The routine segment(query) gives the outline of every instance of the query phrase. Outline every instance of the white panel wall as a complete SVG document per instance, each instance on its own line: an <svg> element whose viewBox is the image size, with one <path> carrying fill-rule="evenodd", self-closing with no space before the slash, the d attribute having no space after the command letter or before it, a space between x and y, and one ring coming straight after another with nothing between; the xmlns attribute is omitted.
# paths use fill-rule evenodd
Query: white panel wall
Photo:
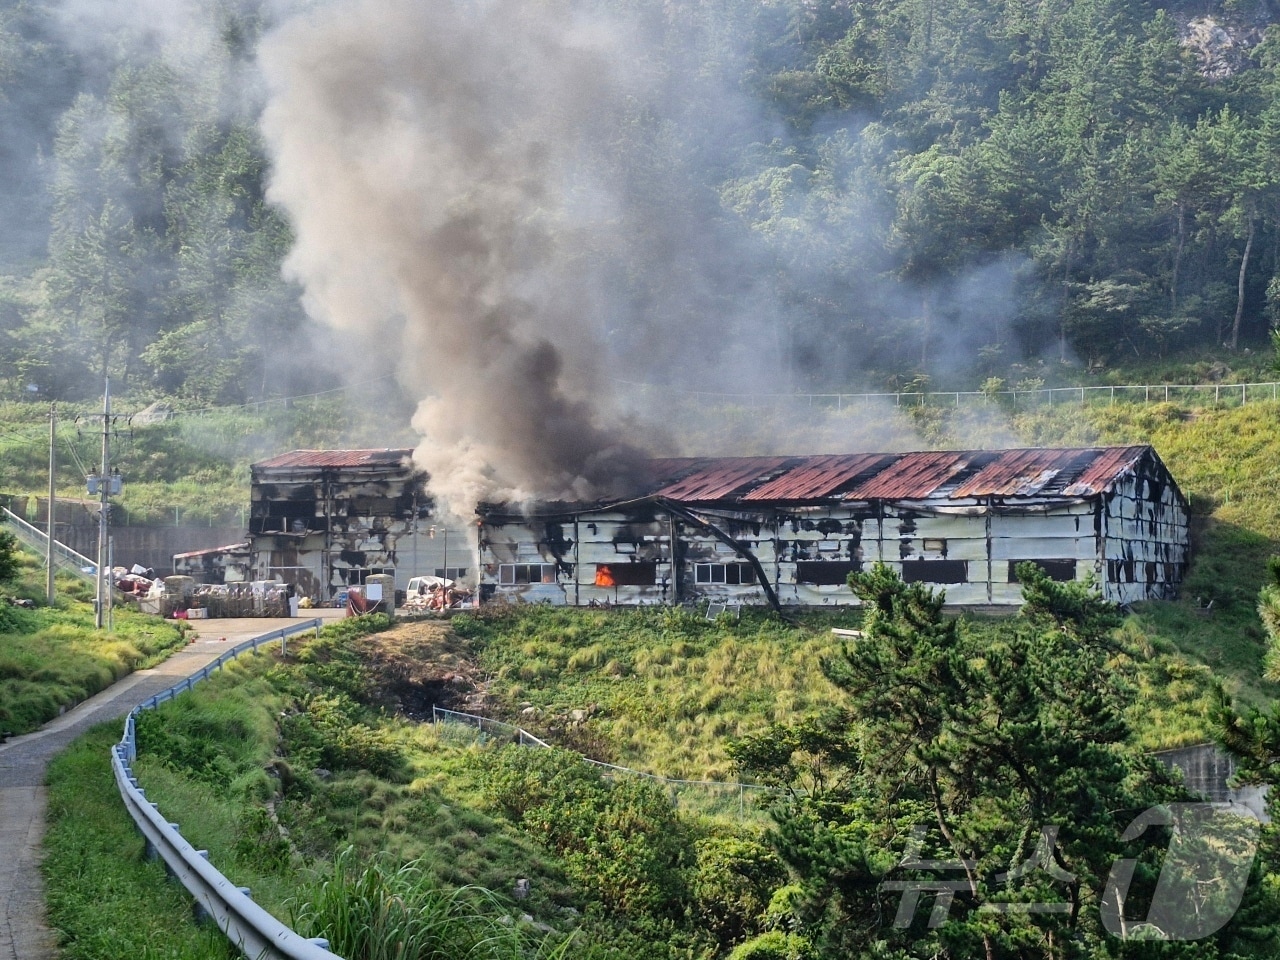
<svg viewBox="0 0 1280 960"><path fill-rule="evenodd" d="M781 603L819 606L857 603L847 585L797 583L797 562L831 560L861 563L865 570L880 559L901 574L903 560L944 560L966 565L967 582L943 584L949 604L1019 605L1022 591L1010 577L1009 564L1022 560L1074 560L1076 580L1100 573L1109 598L1126 601L1173 592L1186 560L1187 517L1171 485L1166 483L1157 503L1141 502L1132 483L1109 499L1047 505L1043 509L987 514L985 502L944 513L928 512L928 504L852 504L743 513L711 519L750 549L774 585ZM562 563L558 586L568 603L666 603L676 596L671 560L671 519L665 516L632 518L618 512L584 513L561 526L561 538L572 542L571 554L555 557L541 524L518 521L484 528L490 543L483 557L485 582L497 584L496 564L537 560ZM742 562L732 547L693 525L676 521L675 529L683 547L678 596L683 601L703 599L759 604L767 602L759 584L696 583L695 564ZM624 564L636 560L655 563L655 583L651 586L595 587L597 564ZM1107 570L1126 572L1132 566L1135 577L1106 580ZM1104 522L1108 534L1101 550L1096 530ZM498 591L522 596L529 590L504 586ZM1102 522L1094 513L1099 508L1108 511Z"/></svg>

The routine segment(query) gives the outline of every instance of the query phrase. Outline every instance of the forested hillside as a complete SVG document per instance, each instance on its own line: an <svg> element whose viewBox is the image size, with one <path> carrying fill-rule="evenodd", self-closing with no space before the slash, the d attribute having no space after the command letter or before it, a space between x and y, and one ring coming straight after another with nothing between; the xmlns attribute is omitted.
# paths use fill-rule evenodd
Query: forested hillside
<svg viewBox="0 0 1280 960"><path fill-rule="evenodd" d="M1263 347L1280 307L1280 33L1268 27L1280 14L1273 0L1167 3L1144 0L703 0L570 0L566 13L601 7L662 37L646 68L661 76L676 104L668 117L632 116L630 139L607 146L624 154L627 183L659 187L688 208L710 210L720 238L784 306L771 349L794 387L847 388L921 373L974 382L1034 357L1095 369L1194 349ZM83 0L2 0L0 11L0 382L7 394L72 400L98 392L104 371L139 396L167 394L205 403L240 402L336 378L300 305L300 289L280 276L291 226L264 198L269 169L257 124L263 101L256 59L259 41L291 7L262 0L192 0L133 15ZM657 285L684 279L617 277L637 303L662 303ZM739 305L722 297L726 328Z"/></svg>

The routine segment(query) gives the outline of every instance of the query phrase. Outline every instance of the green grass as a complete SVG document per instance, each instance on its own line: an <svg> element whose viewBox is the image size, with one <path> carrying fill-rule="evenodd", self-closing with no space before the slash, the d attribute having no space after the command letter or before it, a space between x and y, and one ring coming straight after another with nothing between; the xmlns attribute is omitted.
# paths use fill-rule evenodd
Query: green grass
<svg viewBox="0 0 1280 960"><path fill-rule="evenodd" d="M489 687L508 719L594 758L673 778L733 780L732 766L724 751L725 741L759 731L770 723L791 721L829 700L834 689L820 672L820 659L837 648L829 627L859 623L858 611L813 614L797 625L787 624L762 611L744 610L741 619L724 618L712 624L696 613L680 609L588 610L543 607L524 610L493 608L479 615L454 618L452 627L477 645L479 661L493 677Z"/></svg>
<svg viewBox="0 0 1280 960"><path fill-rule="evenodd" d="M303 885L340 849L349 846L366 860L386 853L400 862L422 859L440 884L509 890L516 876L534 879L534 893L523 909L555 919L574 898L558 868L515 830L479 810L480 786L476 749L441 745L433 728L401 723L366 712L360 714L397 752L400 763L390 776L377 776L357 767L320 770L317 764L324 751L315 738L345 735L342 729L290 722L309 716L304 701L314 693L307 678L317 663L301 645L302 660L281 664L273 654L239 659L196 690L143 715L139 723L139 755L134 767L149 796L170 817L182 820L181 811L200 811L182 824L183 835L197 847L209 850L211 861L239 885L250 886L257 902L284 920ZM326 628L323 640L310 642L331 655L334 645L355 640L365 626L346 622ZM268 812L269 805L287 832L286 838Z"/></svg>
<svg viewBox="0 0 1280 960"><path fill-rule="evenodd" d="M278 783L268 773L277 740L276 718L288 700L265 678L275 664L275 656L261 651L257 656L238 658L191 692L140 715L138 723L138 756L133 767L149 798L167 816L180 823L184 837L196 847L209 850L211 862L238 885L251 888L255 901L282 920L288 918L288 901L296 895L298 863L266 811L266 801L274 798Z"/></svg>
<svg viewBox="0 0 1280 960"><path fill-rule="evenodd" d="M40 606L30 610L0 604L0 729L16 734L34 729L131 672L157 663L184 643L184 635L178 624L124 610L116 611L114 632L110 635L94 629L92 607L73 597L80 584L59 580L59 600L54 607ZM43 573L30 555L24 555L24 570L16 594L44 599Z"/></svg>
<svg viewBox="0 0 1280 960"><path fill-rule="evenodd" d="M49 811L44 864L49 923L58 932L62 960L231 960L236 954L217 930L195 924L189 897L179 885L168 879L160 862L144 860L142 839L124 808L110 768L109 749L120 737L120 723L113 722L93 728L54 760L48 772Z"/></svg>
<svg viewBox="0 0 1280 960"><path fill-rule="evenodd" d="M428 865L417 863L400 864L382 857L367 865L349 849L336 856L331 872L299 907L295 925L305 935L326 937L338 955L366 960L429 960L459 958L466 960L522 960L531 955L551 959L563 955L570 942L562 938L549 940L526 925L513 922L505 904L484 889L442 886Z"/></svg>

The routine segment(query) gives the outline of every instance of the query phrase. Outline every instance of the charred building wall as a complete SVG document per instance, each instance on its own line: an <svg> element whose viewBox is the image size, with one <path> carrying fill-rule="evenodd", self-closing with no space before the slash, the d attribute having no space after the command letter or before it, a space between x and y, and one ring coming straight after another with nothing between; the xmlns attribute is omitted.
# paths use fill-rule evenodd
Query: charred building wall
<svg viewBox="0 0 1280 960"><path fill-rule="evenodd" d="M370 574L394 575L397 588L403 589L412 576L437 573L461 580L474 576L472 553L466 534L445 524L426 489L426 475L412 466L410 449L295 451L252 466L249 529L252 580L281 579L296 586L301 594L327 600L347 586L362 584Z"/></svg>
<svg viewBox="0 0 1280 960"><path fill-rule="evenodd" d="M644 499L624 504L526 505L522 511L494 505L480 508L479 576L483 595L568 605L670 603L703 600L764 604L767 582L782 605L815 606L857 603L846 582L849 573L882 561L906 580L942 587L953 605L1020 605L1016 565L1033 560L1058 581L1095 579L1108 599L1123 602L1174 597L1188 561L1188 515L1185 499L1151 447L1074 450L976 451L941 454L857 455L842 466L829 457L819 472L813 458L757 458L755 475L738 461L689 461L689 473ZM910 497L859 496L879 491L910 493ZM771 490L786 490L794 496L772 499ZM670 492L692 494L677 502Z"/></svg>

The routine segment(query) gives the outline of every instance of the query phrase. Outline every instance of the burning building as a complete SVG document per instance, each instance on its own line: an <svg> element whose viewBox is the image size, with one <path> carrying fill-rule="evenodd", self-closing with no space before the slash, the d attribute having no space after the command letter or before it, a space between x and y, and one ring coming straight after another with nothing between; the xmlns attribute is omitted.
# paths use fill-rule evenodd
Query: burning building
<svg viewBox="0 0 1280 960"><path fill-rule="evenodd" d="M425 491L426 474L413 466L410 449L359 449L351 450L296 450L252 465L248 540L252 580L280 579L295 586L300 594L327 601L347 586L363 585L371 574L393 575L397 588L403 589L411 577L424 574L463 580L471 574L471 550L464 535L445 526L436 513L434 499Z"/></svg>
<svg viewBox="0 0 1280 960"><path fill-rule="evenodd" d="M1188 503L1154 449L1144 446L653 460L643 495L621 502L518 504L482 504L478 509L480 595L573 605L675 603L702 600L808 606L856 603L846 576L879 560L906 580L940 586L955 605L1014 605L1022 602L1015 567L1032 560L1058 581L1094 579L1107 598L1121 603L1175 597L1188 561Z"/></svg>
<svg viewBox="0 0 1280 960"><path fill-rule="evenodd" d="M846 576L879 560L908 581L940 586L954 605L1016 605L1022 601L1015 567L1032 560L1058 581L1093 578L1107 598L1121 603L1175 597L1189 557L1188 505L1172 476L1150 446L734 458L674 458L647 461L638 494L625 500L477 505L478 543L438 515L425 472L414 467L409 449L293 451L252 466L248 575L257 580L281 579L322 600L376 573L391 574L402 590L412 576L435 575L479 586L481 597L572 605L681 603L696 601L812 606L856 603Z"/></svg>

